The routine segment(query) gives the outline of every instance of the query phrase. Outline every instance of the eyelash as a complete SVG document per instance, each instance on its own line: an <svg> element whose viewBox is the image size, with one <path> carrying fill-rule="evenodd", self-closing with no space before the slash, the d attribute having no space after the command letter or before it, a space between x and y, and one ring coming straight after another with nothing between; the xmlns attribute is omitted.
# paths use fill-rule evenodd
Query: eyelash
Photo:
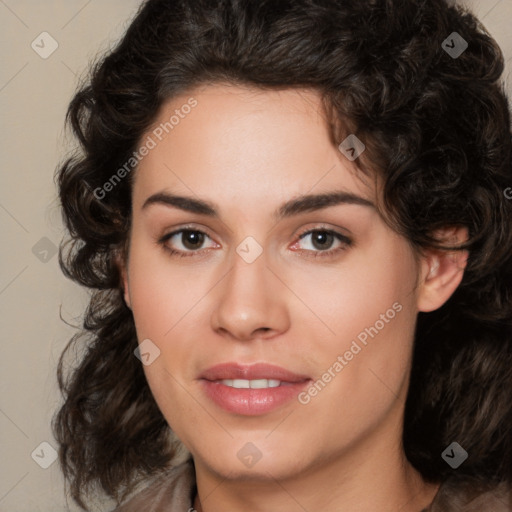
<svg viewBox="0 0 512 512"><path fill-rule="evenodd" d="M318 227L313 229L310 229L298 235L298 239L301 240L308 235L316 233L323 233L334 236L334 237L343 244L340 247L323 251L313 251L305 249L301 251L308 253L307 257L318 258L327 258L333 256L338 253L345 250L352 245L353 241L345 235L333 230L325 228ZM158 242L172 257L192 257L201 251L200 250L192 251L182 251L173 249L165 243L174 236L181 233L182 234L187 232L203 234L209 238L209 235L203 231L196 229L183 227L165 235L158 240Z"/></svg>

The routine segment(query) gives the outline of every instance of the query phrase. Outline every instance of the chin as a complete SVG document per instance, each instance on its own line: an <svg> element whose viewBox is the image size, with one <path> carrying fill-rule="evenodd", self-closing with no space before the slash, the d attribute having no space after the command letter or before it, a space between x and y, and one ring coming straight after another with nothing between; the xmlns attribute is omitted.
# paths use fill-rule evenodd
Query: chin
<svg viewBox="0 0 512 512"><path fill-rule="evenodd" d="M273 440L265 439L269 432L257 435L238 436L234 439L230 439L223 443L215 443L216 450L194 450L193 454L194 460L206 466L213 472L225 478L232 480L241 479L263 480L274 479L286 479L294 476L304 471L313 464L312 460L308 462L310 454L304 453L304 443L298 443L299 449L291 444L287 445L282 442L285 436L277 437Z"/></svg>

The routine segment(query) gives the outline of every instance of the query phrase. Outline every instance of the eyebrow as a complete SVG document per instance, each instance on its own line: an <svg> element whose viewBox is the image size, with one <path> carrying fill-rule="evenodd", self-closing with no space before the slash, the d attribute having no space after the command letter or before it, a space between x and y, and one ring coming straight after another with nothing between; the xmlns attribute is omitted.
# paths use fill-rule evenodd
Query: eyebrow
<svg viewBox="0 0 512 512"><path fill-rule="evenodd" d="M319 194L301 195L286 202L277 209L273 214L274 220L279 220L303 213L314 211L337 205L346 204L358 205L375 209L375 205L369 200L347 191L335 191L329 193ZM158 204L174 207L189 212L208 216L214 218L219 218L219 213L215 204L208 201L185 196L176 195L165 192L158 192L146 199L141 209L145 209L151 205Z"/></svg>

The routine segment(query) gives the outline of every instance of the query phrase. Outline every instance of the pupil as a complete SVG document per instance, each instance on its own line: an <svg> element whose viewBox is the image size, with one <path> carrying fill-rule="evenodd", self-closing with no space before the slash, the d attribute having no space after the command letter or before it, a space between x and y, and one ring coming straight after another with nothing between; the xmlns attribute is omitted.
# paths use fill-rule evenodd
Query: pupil
<svg viewBox="0 0 512 512"><path fill-rule="evenodd" d="M315 237L314 235L313 238L313 243L316 245L318 241L321 244L316 248L325 249L325 245L329 246L332 238L333 236L332 234L324 232L317 232Z"/></svg>
<svg viewBox="0 0 512 512"><path fill-rule="evenodd" d="M198 245L202 245L204 235L201 233L193 231L187 231L183 233L182 240L184 246L190 249L196 249Z"/></svg>

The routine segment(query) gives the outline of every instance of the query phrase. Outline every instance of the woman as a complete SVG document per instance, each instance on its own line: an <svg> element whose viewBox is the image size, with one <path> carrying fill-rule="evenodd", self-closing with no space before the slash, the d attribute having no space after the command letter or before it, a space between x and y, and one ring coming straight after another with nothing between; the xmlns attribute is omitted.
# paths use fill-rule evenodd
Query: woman
<svg viewBox="0 0 512 512"><path fill-rule="evenodd" d="M334 0L150 0L145 3L118 46L97 65L88 84L74 98L67 114L82 149L58 170L59 192L70 237L60 256L65 274L93 290L82 333L70 342L86 344L74 370L65 376L63 354L58 375L65 402L53 421L62 467L75 501L85 509L94 484L118 503L118 511L194 510L208 512L244 510L394 511L511 510L512 270L512 203L505 192L512 184L510 116L502 85L503 58L497 45L470 13L439 0L365 0L357 3Z"/></svg>

